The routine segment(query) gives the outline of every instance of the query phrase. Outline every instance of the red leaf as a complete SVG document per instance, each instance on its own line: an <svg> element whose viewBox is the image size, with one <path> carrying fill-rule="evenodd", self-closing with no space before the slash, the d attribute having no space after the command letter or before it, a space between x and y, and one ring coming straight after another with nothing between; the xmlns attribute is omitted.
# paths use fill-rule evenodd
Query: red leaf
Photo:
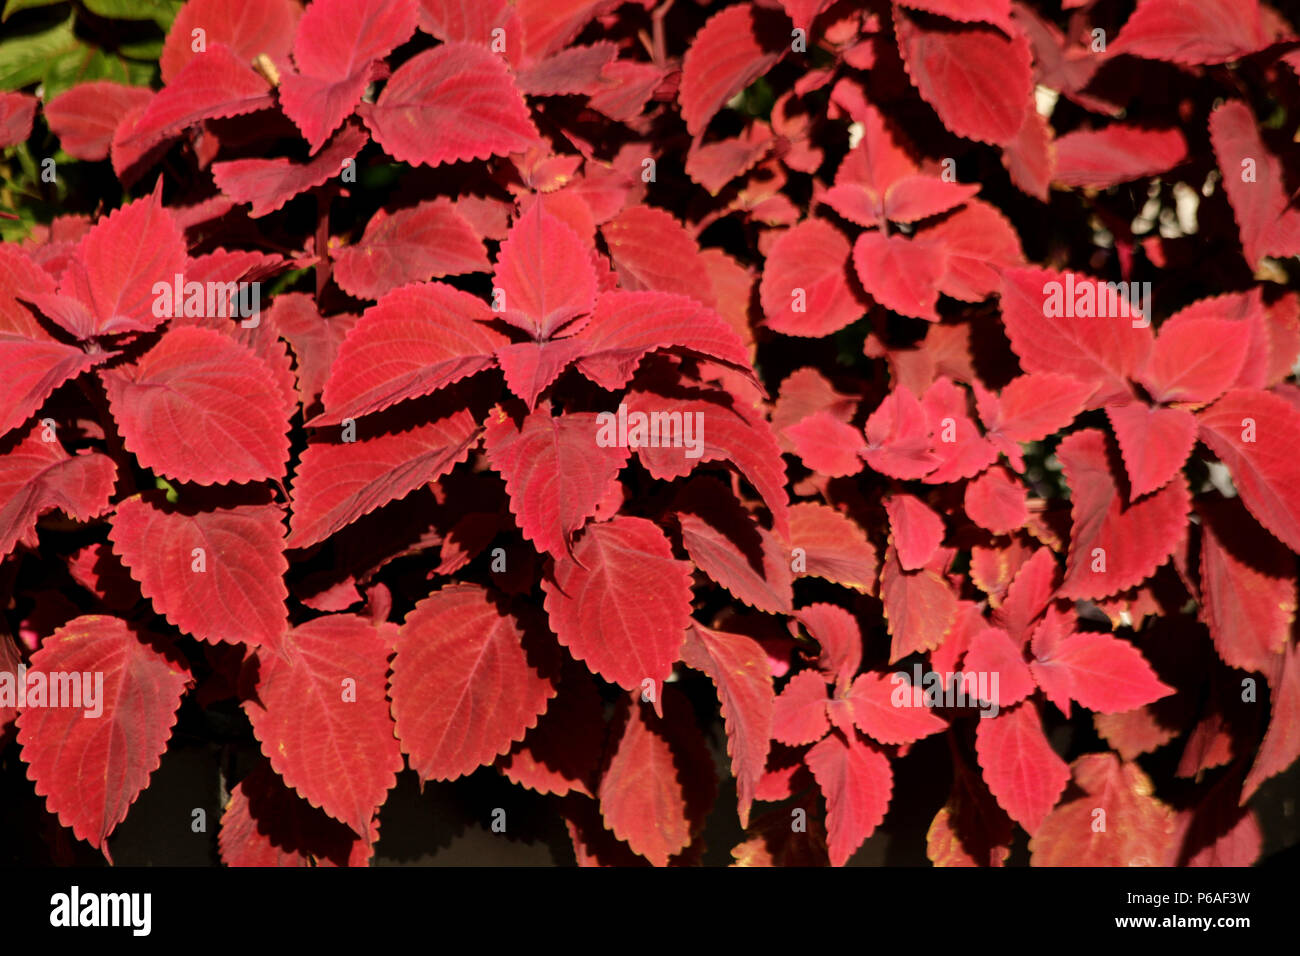
<svg viewBox="0 0 1300 956"><path fill-rule="evenodd" d="M579 237L561 220L548 214L539 202L515 221L506 240L501 244L494 275L495 286L501 290L504 301L499 311L503 320L536 336L539 341L548 338L574 319L591 312L595 304L596 278L587 248Z"/></svg>
<svg viewBox="0 0 1300 956"><path fill-rule="evenodd" d="M1189 317L1163 324L1145 363L1135 376L1157 403L1182 402L1211 403L1236 381L1245 361L1250 339L1242 334L1239 322L1231 319ZM1205 342L1215 342L1215 349L1204 349Z"/></svg>
<svg viewBox="0 0 1300 956"><path fill-rule="evenodd" d="M182 665L132 631L125 622L115 617L88 615L75 618L51 634L32 657L28 669L28 691L33 690L32 675L41 671L49 688L69 686L57 674L95 675L94 707L60 706L39 705L30 697L17 718L19 744L37 794L46 796L46 807L77 835L110 856L105 842L160 764L189 675ZM86 719L86 714L102 708L96 719ZM89 704L83 685L80 704Z"/></svg>
<svg viewBox="0 0 1300 956"><path fill-rule="evenodd" d="M965 486L964 505L968 517L975 523L995 534L1008 534L1024 526L1028 518L1025 488L1008 474L1005 469L996 466L989 469Z"/></svg>
<svg viewBox="0 0 1300 956"><path fill-rule="evenodd" d="M294 476L291 530L285 546L303 549L324 539L386 503L401 498L446 473L466 457L477 440L478 427L468 409L450 410L452 402L445 407L417 413L402 410L403 417L392 417L386 422L368 418L362 427L376 430L355 441L309 441Z"/></svg>
<svg viewBox="0 0 1300 956"><path fill-rule="evenodd" d="M982 436L967 412L968 400L966 392L945 376L936 379L927 390L922 399L930 432L941 439L931 446L931 453L940 460L938 466L921 479L928 483L944 483L972 477L996 461L999 450Z"/></svg>
<svg viewBox="0 0 1300 956"><path fill-rule="evenodd" d="M599 787L600 814L607 829L656 866L667 866L670 858L685 849L702 826L716 791L711 759L685 697L664 692L664 718L656 718L640 705L624 699L621 705L621 731Z"/></svg>
<svg viewBox="0 0 1300 956"><path fill-rule="evenodd" d="M1187 64L1217 64L1240 58L1267 46L1269 39L1257 0L1198 0L1194 3L1183 0L1141 0L1110 48L1110 52Z"/></svg>
<svg viewBox="0 0 1300 956"><path fill-rule="evenodd" d="M168 136L207 119L234 117L273 107L275 102L267 80L222 43L212 43L205 52L194 56L166 86L151 99L121 144L143 149Z"/></svg>
<svg viewBox="0 0 1300 956"><path fill-rule="evenodd" d="M505 481L511 509L525 538L533 542L539 552L548 552L558 559L573 558L572 537L581 530L611 489L631 453L628 448L602 446L598 440L598 416L592 413L570 413L553 416L549 402L543 402L518 428L499 408L489 415L484 436L488 460Z"/></svg>
<svg viewBox="0 0 1300 956"><path fill-rule="evenodd" d="M1036 833L1061 794L1070 778L1070 769L1051 747L1043 732L1038 712L1032 701L1027 701L994 717L980 720L976 730L976 750L985 781L1001 807L1032 836Z"/></svg>
<svg viewBox="0 0 1300 956"><path fill-rule="evenodd" d="M783 334L816 337L826 336L854 322L865 313L865 307L857 301L847 282L846 268L850 252L849 243L838 230L822 220L809 219L780 234L769 248L760 284L760 298L767 327Z"/></svg>
<svg viewBox="0 0 1300 956"><path fill-rule="evenodd" d="M902 0L901 5L912 9L921 10L940 15L956 21L980 21L992 23L1010 31L1011 0Z"/></svg>
<svg viewBox="0 0 1300 956"><path fill-rule="evenodd" d="M810 470L829 477L844 477L862 472L863 462L862 453L866 449L859 431L828 411L819 411L784 429L785 435L793 445L794 451Z"/></svg>
<svg viewBox="0 0 1300 956"><path fill-rule="evenodd" d="M1263 256L1285 257L1300 254L1300 210L1291 206L1281 160L1267 148L1259 133L1254 115L1246 104L1239 100L1230 100L1212 111L1209 122L1210 137L1219 168L1223 173L1223 184L1238 226L1244 255L1249 266L1255 267Z"/></svg>
<svg viewBox="0 0 1300 956"><path fill-rule="evenodd" d="M1066 574L1059 593L1070 598L1102 598L1135 586L1151 575L1174 551L1185 534L1190 503L1186 481L1178 474L1161 490L1125 506L1116 483L1114 457L1108 450L1104 434L1092 428L1069 434L1056 449L1071 496L1072 527Z"/></svg>
<svg viewBox="0 0 1300 956"><path fill-rule="evenodd" d="M708 675L716 687L727 734L732 773L736 780L739 818L742 827L748 827L750 810L758 783L764 772L770 743L774 697L771 675L761 646L749 637L739 634L711 630L695 623L688 630L682 649L682 659L687 665Z"/></svg>
<svg viewBox="0 0 1300 956"><path fill-rule="evenodd" d="M397 735L420 779L456 779L508 752L537 722L555 693L550 677L555 665L543 655L544 647L533 648L531 623L520 621L479 585L461 584L445 587L419 602L405 618L398 637L390 688ZM429 687L441 688L439 694L428 694Z"/></svg>
<svg viewBox="0 0 1300 956"><path fill-rule="evenodd" d="M485 49L468 43L447 43L412 57L396 70L373 105L363 103L358 110L375 139L393 159L414 164L436 165L525 151L537 141L537 131L503 61Z"/></svg>
<svg viewBox="0 0 1300 956"><path fill-rule="evenodd" d="M1207 499L1196 506L1201 518L1200 600L1202 617L1208 628L1219 656L1230 666L1269 675L1286 644L1297 609L1297 577L1293 554L1249 517L1240 501Z"/></svg>
<svg viewBox="0 0 1300 956"><path fill-rule="evenodd" d="M59 137L62 148L74 158L95 161L107 158L116 132L123 118L133 109L143 107L153 96L148 89L104 81L96 81L78 85L60 94L45 105L44 113L51 132Z"/></svg>
<svg viewBox="0 0 1300 956"><path fill-rule="evenodd" d="M1251 768L1244 781L1240 801L1242 805L1253 796L1262 782L1288 768L1300 754L1300 653L1294 644L1288 644L1284 652L1284 658L1276 679L1270 678L1271 715L1268 728Z"/></svg>
<svg viewBox="0 0 1300 956"><path fill-rule="evenodd" d="M1020 264L1024 259L1017 233L1005 216L995 206L973 198L961 208L926 230L921 237L925 243L940 247L945 253L946 268L938 282L938 289L946 295L968 302L982 301L1000 289L1002 268Z"/></svg>
<svg viewBox="0 0 1300 956"><path fill-rule="evenodd" d="M874 470L891 477L907 480L920 478L933 471L939 462L930 450L932 443L925 411L920 402L906 386L899 386L889 393L867 420L865 427L867 447L863 454L868 466Z"/></svg>
<svg viewBox="0 0 1300 956"><path fill-rule="evenodd" d="M175 626L204 641L277 645L288 624L284 576L289 567L283 553L283 508L275 504L242 504L222 508L202 499L179 506L168 505L161 494L149 493L125 499L117 505L110 534L114 549L157 611Z"/></svg>
<svg viewBox="0 0 1300 956"><path fill-rule="evenodd" d="M677 658L690 617L689 565L673 558L670 544L656 525L644 519L619 515L608 522L590 525L574 549L574 558L555 561L554 577L542 581L551 628L576 659L584 661L593 672L629 690L642 690L642 681L651 680L658 691Z"/></svg>
<svg viewBox="0 0 1300 956"><path fill-rule="evenodd" d="M482 243L470 225L449 201L440 199L388 214L381 207L368 222L362 239L357 243L334 252L334 278L342 289L355 297L377 299L390 290L410 282L419 282L450 275L490 271L490 266Z"/></svg>
<svg viewBox="0 0 1300 956"><path fill-rule="evenodd" d="M0 148L12 146L23 142L29 138L38 101L35 96L16 92L0 93Z"/></svg>
<svg viewBox="0 0 1300 956"><path fill-rule="evenodd" d="M862 99L859 94L855 101L844 104L854 120L862 125L862 137L858 145L846 154L836 172L835 188L852 185L862 187L866 203L870 208L870 221L861 221L860 225L868 226L879 222L878 209L881 199L894 184L918 173L919 168L888 126L882 113L874 106ZM844 89L837 86L833 97Z"/></svg>
<svg viewBox="0 0 1300 956"><path fill-rule="evenodd" d="M819 740L826 734L830 727L827 715L827 689L822 675L812 670L804 670L795 674L775 699L772 714L772 738L795 747Z"/></svg>
<svg viewBox="0 0 1300 956"><path fill-rule="evenodd" d="M583 351L578 360L578 370L606 390L617 391L627 385L643 357L652 351L670 348L679 348L715 359L752 375L752 369L744 342L719 314L685 296L653 291L633 292L611 291L599 295L592 318L579 334Z"/></svg>
<svg viewBox="0 0 1300 956"><path fill-rule="evenodd" d="M19 541L35 549L38 545L35 525L40 515L57 508L75 520L88 521L107 510L116 479L116 468L111 458L94 452L70 456L57 441L47 442L42 439L43 426L38 423L24 435L13 434L4 440L5 451L0 457L0 557L8 555Z"/></svg>
<svg viewBox="0 0 1300 956"><path fill-rule="evenodd" d="M288 453L288 421L283 399L267 365L248 349L222 333L194 326L178 326L167 331L155 346L133 365L115 368L100 373L126 447L136 455L141 465L170 478L204 484L256 481L283 476Z"/></svg>
<svg viewBox="0 0 1300 956"><path fill-rule="evenodd" d="M121 206L83 235L60 281L58 295L27 295L49 316L80 339L128 331L145 331L155 328L165 319L156 309L158 298L153 288L159 280L171 284L185 266L185 245L181 232L161 201L161 180L152 195Z"/></svg>
<svg viewBox="0 0 1300 956"><path fill-rule="evenodd" d="M1277 395L1252 389L1232 389L1198 417L1200 438L1228 468L1244 504L1261 524L1294 551L1300 552L1300 497L1295 492L1300 486L1300 459L1294 452L1300 445L1300 409Z"/></svg>
<svg viewBox="0 0 1300 956"><path fill-rule="evenodd" d="M0 383L0 435L13 430L30 417L59 386L106 359L106 354L90 354L75 346L57 342L38 329L32 336L0 330L0 364L5 370L4 379Z"/></svg>
<svg viewBox="0 0 1300 956"><path fill-rule="evenodd" d="M365 866L373 852L373 844L311 805L286 786L264 760L233 789L222 816L219 837L220 860L229 867Z"/></svg>
<svg viewBox="0 0 1300 956"><path fill-rule="evenodd" d="M427 395L493 366L495 350L507 340L481 322L492 316L483 301L441 282L401 287L385 294L377 304L366 310L341 345L321 397L327 411L308 422L313 427L338 424L347 418L359 418L411 399Z"/></svg>
<svg viewBox="0 0 1300 956"><path fill-rule="evenodd" d="M1045 203L1049 201L1050 186L1054 175L1055 160L1053 132L1046 118L1033 109L1026 113L1024 122L1015 139L1003 144L1001 160L1013 184L1023 192Z"/></svg>
<svg viewBox="0 0 1300 956"><path fill-rule="evenodd" d="M1132 645L1111 635L1089 633L1068 635L1048 652L1039 653L1030 666L1035 678L1048 692L1049 698L1060 706L1062 691L1091 711L1106 714L1119 713L1132 710L1174 693L1174 689L1161 683L1141 653ZM1068 701L1062 708L1068 717Z"/></svg>
<svg viewBox="0 0 1300 956"><path fill-rule="evenodd" d="M308 7L297 27L292 54L299 73L285 73L279 88L281 107L299 128L315 153L355 108L372 77L372 65L409 39L416 29L417 8L414 0L315 0Z"/></svg>
<svg viewBox="0 0 1300 956"><path fill-rule="evenodd" d="M848 518L825 505L813 502L801 502L790 506L791 543L796 573L800 576L816 576L866 593L874 590L877 568L876 552L864 532Z"/></svg>
<svg viewBox="0 0 1300 956"><path fill-rule="evenodd" d="M679 97L682 115L691 136L697 136L725 103L773 66L788 48L788 36L782 25L785 19L747 3L738 3L712 16L697 32L682 61L682 75Z"/></svg>
<svg viewBox="0 0 1300 956"><path fill-rule="evenodd" d="M946 127L960 136L992 144L1005 144L1017 137L1028 111L1033 108L1033 82L1030 47L1026 38L1017 32L1011 40L1000 31L980 24L957 28L934 21L915 21L895 6L895 26L900 52L909 76L923 98L934 107Z"/></svg>
<svg viewBox="0 0 1300 956"><path fill-rule="evenodd" d="M296 360L297 386L304 411L312 408L321 395L343 341L357 320L357 316L348 314L322 316L317 310L314 298L301 293L284 292L276 297L268 317L271 323L290 344Z"/></svg>
<svg viewBox="0 0 1300 956"><path fill-rule="evenodd" d="M793 614L792 576L785 552L770 532L758 525L736 501L730 490L712 479L695 478L675 503L683 545L697 567L743 602L760 610L776 614Z"/></svg>
<svg viewBox="0 0 1300 956"><path fill-rule="evenodd" d="M1009 632L1011 636L1022 643L1027 636L1030 626L1047 607L1057 588L1057 564L1051 549L1047 547L1039 547L1019 569L1007 590L1007 595L994 615L995 622Z"/></svg>
<svg viewBox="0 0 1300 956"><path fill-rule="evenodd" d="M854 736L843 737L833 733L810 749L804 757L826 799L830 857L832 866L843 866L883 820L888 809L893 785L893 778L888 758L878 750L861 742Z"/></svg>
<svg viewBox="0 0 1300 956"><path fill-rule="evenodd" d="M548 388L573 361L583 355L586 343L576 336L541 342L528 341L500 346L495 353L496 360L501 369L507 385L512 392L523 400L530 410L534 408L541 393Z"/></svg>
<svg viewBox="0 0 1300 956"><path fill-rule="evenodd" d="M250 217L258 218L280 209L286 202L300 194L323 184L338 174L346 162L352 160L366 144L367 138L364 132L353 123L344 126L328 147L306 163L294 163L285 158L265 159L247 159L216 163L211 167L214 180L226 196L238 203L251 203Z"/></svg>
<svg viewBox="0 0 1300 956"><path fill-rule="evenodd" d="M1128 494L1129 501L1133 501L1164 486L1178 473L1189 455L1196 440L1196 418L1184 409L1147 406L1144 402L1136 401L1123 406L1110 406L1106 410L1121 451L1131 484Z"/></svg>
<svg viewBox="0 0 1300 956"><path fill-rule="evenodd" d="M891 539L897 551L900 566L907 571L913 571L925 566L938 548L944 536L944 526L940 517L926 505L914 496L905 494L895 494L886 499L885 504L891 531Z"/></svg>
<svg viewBox="0 0 1300 956"><path fill-rule="evenodd" d="M948 633L957 617L958 603L957 596L942 575L929 568L913 572L903 571L892 545L887 552L881 575L880 594L892 640L889 661L890 665L914 652L938 647Z"/></svg>
<svg viewBox="0 0 1300 956"><path fill-rule="evenodd" d="M302 10L293 0L188 0L177 13L163 47L160 60L163 83L172 84L182 70L195 56L193 29L202 28L206 42L224 44L242 61L249 62L262 53L277 63L286 61L294 40L294 31Z"/></svg>
<svg viewBox="0 0 1300 956"><path fill-rule="evenodd" d="M523 40L522 31L515 5L511 0L419 0L419 27L444 42L469 42L490 48L494 39L493 30L500 28L504 33L507 59L514 63L520 61L520 50Z"/></svg>
<svg viewBox="0 0 1300 956"><path fill-rule="evenodd" d="M601 228L622 288L628 290L653 290L691 296L709 308L714 306L711 281L695 239L670 213L654 207L640 205L627 208Z"/></svg>
<svg viewBox="0 0 1300 956"><path fill-rule="evenodd" d="M997 675L998 686L996 703L1002 710L1011 707L1035 691L1036 685L1030 666L1024 662L1020 643L1014 640L1006 631L999 628L985 628L973 637L963 660L963 667L966 674L982 674Z"/></svg>
<svg viewBox="0 0 1300 956"><path fill-rule="evenodd" d="M1017 377L1005 385L999 396L987 391L977 382L973 384L978 413L990 439L1006 454L1017 471L1023 471L1023 458L1018 444L1039 441L1069 425L1084 408L1094 387L1069 376L1049 373L1035 373Z"/></svg>
<svg viewBox="0 0 1300 956"><path fill-rule="evenodd" d="M557 50L573 39L593 17L615 5L614 0L512 0L520 16L520 24L523 29L526 59L530 61L539 59Z"/></svg>
<svg viewBox="0 0 1300 956"><path fill-rule="evenodd" d="M1067 186L1102 188L1163 173L1180 164L1187 158L1187 143L1178 129L1151 130L1116 122L1099 130L1077 130L1055 139L1056 166L1054 180Z"/></svg>
<svg viewBox="0 0 1300 956"><path fill-rule="evenodd" d="M845 697L851 706L854 725L881 744L907 744L946 729L946 722L934 715L928 707L895 703L901 688L895 679L896 675L871 672L857 676ZM910 686L906 696L912 697Z"/></svg>
<svg viewBox="0 0 1300 956"><path fill-rule="evenodd" d="M575 792L594 799L597 791L596 778L605 742L604 705L594 680L585 668L570 661L565 664L556 695L536 724L497 764L505 776L513 782L543 794L563 795Z"/></svg>
<svg viewBox="0 0 1300 956"><path fill-rule="evenodd" d="M947 270L946 254L942 247L916 241L901 235L873 231L860 234L854 245L852 256L856 273L867 292L883 306L903 315L939 322L936 306L939 293L938 285Z"/></svg>
<svg viewBox="0 0 1300 956"><path fill-rule="evenodd" d="M1113 753L1085 754L1072 764L1075 779L1087 796L1062 804L1049 814L1030 842L1031 866L1172 866L1178 850L1176 818L1172 810L1152 795L1154 785L1136 764L1120 761Z"/></svg>
<svg viewBox="0 0 1300 956"><path fill-rule="evenodd" d="M665 480L686 475L699 463L722 460L731 461L759 493L772 513L774 531L783 540L789 539L788 498L785 489L785 465L767 422L756 410L745 408L723 392L691 392L699 397L667 397L652 392L632 391L625 398L630 413L681 415L684 423L688 414L701 416L694 438L702 444L698 458L687 456L680 447L637 447L637 456L653 478Z"/></svg>
<svg viewBox="0 0 1300 956"><path fill-rule="evenodd" d="M1142 320L1131 316L1130 300L1120 294L1118 315L1111 315L1106 285L1086 276L1036 268L1012 269L1003 272L1002 315L1007 334L1025 372L1063 374L1096 386L1088 407L1096 407L1132 395L1127 380L1141 367L1152 347L1151 328L1133 324ZM1107 304L1098 309L1099 298Z"/></svg>
<svg viewBox="0 0 1300 956"><path fill-rule="evenodd" d="M801 29L807 32L816 16L829 4L830 0L780 0L781 5L791 20L796 29Z"/></svg>
<svg viewBox="0 0 1300 956"><path fill-rule="evenodd" d="M281 639L281 655L258 653L256 696L243 704L263 752L277 773L308 802L351 827L358 835L367 834L376 809L383 804L403 765L386 696L389 646L367 619L338 613L314 619L292 629Z"/></svg>
<svg viewBox="0 0 1300 956"><path fill-rule="evenodd" d="M853 616L840 606L824 603L815 603L799 609L797 617L821 647L818 663L828 681L836 685L837 693L843 694L853 677L860 669L863 647L861 632Z"/></svg>

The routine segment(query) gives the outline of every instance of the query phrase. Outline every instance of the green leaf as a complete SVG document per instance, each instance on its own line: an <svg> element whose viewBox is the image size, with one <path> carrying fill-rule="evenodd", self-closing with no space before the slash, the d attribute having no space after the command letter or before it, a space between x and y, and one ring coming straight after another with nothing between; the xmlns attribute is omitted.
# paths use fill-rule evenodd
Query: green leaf
<svg viewBox="0 0 1300 956"><path fill-rule="evenodd" d="M0 17L0 20L6 20L14 13L27 9L50 6L63 2L65 0L7 0L3 13Z"/></svg>
<svg viewBox="0 0 1300 956"><path fill-rule="evenodd" d="M149 39L128 41L120 43L117 47L117 51L120 55L132 59L146 61L156 61L160 59L164 42L163 37Z"/></svg>
<svg viewBox="0 0 1300 956"><path fill-rule="evenodd" d="M36 33L18 36L0 41L0 90L18 89L40 81L53 61L77 50L82 45L73 32L73 19L71 15L66 21Z"/></svg>
<svg viewBox="0 0 1300 956"><path fill-rule="evenodd" d="M131 20L154 20L164 31L168 28L182 4L181 0L82 0L87 9L94 14L108 19Z"/></svg>
<svg viewBox="0 0 1300 956"><path fill-rule="evenodd" d="M126 60L83 42L79 41L73 48L50 61L43 82L43 91L46 102L77 84L99 80L107 80L124 84L131 83L131 74Z"/></svg>

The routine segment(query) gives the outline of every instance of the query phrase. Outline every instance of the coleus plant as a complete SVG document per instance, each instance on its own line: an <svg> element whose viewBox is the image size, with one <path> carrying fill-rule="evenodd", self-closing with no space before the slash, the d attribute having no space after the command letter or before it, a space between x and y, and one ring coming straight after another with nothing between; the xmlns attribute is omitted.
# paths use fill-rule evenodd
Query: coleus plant
<svg viewBox="0 0 1300 956"><path fill-rule="evenodd" d="M668 0L192 0L179 9L160 50L158 90L96 79L47 98L21 90L0 98L2 142L60 151L62 166L109 163L125 195L117 209L65 214L0 248L0 578L13 637L0 634L1 726L12 727L35 789L63 825L101 851L159 764L183 699L239 705L264 759L233 784L219 832L228 865L365 865L373 856L386 796L405 767L427 781L492 771L553 799L581 864L698 863L719 790L710 745L720 723L743 837L730 852L739 865L844 864L890 817L894 781L936 746L952 772L920 781L933 813L924 850L935 865L1251 864L1262 846L1250 798L1300 753L1295 551L1300 550L1300 307L1291 283L1300 241L1291 139L1300 124L1300 40L1278 11L1255 0L1096 2L758 0L711 7ZM102 676L101 715L28 695L71 674Z"/></svg>

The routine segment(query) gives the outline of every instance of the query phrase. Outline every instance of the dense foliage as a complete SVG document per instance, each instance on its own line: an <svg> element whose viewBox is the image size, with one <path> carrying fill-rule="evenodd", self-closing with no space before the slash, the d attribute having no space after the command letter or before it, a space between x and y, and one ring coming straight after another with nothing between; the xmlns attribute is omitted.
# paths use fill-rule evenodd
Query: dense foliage
<svg viewBox="0 0 1300 956"><path fill-rule="evenodd" d="M712 6L684 0L158 0L8 0L0 50L3 235L0 253L0 588L9 634L0 633L0 717L49 813L101 851L160 763L183 700L236 715L266 759L232 785L218 837L228 865L367 864L398 772L438 781L491 772L552 798L580 863L697 863L719 792L714 753L724 747L743 838L730 852L740 865L843 864L880 828L919 750L940 748L952 772L907 783L932 818L925 850L935 865L1250 864L1261 850L1251 797L1300 753L1296 554L1300 547L1300 312L1296 292L1300 41L1281 12L1259 1L757 0Z"/></svg>

